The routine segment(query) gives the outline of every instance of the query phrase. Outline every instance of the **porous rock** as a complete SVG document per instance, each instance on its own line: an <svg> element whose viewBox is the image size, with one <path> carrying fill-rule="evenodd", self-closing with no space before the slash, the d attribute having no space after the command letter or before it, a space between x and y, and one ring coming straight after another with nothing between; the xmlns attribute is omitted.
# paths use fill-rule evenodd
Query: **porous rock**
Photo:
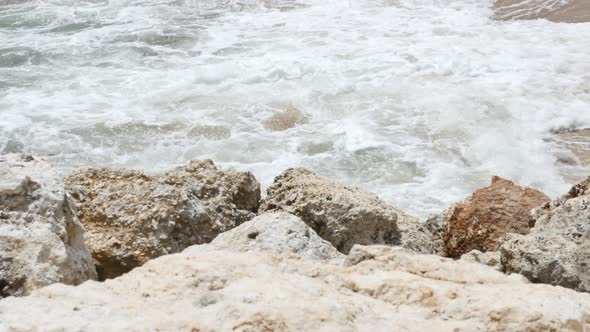
<svg viewBox="0 0 590 332"><path fill-rule="evenodd" d="M90 254L84 244L84 229L73 210L60 179L49 163L43 159L17 154L0 155L0 297L26 295L34 289L58 282L75 285L96 277L96 272Z"/></svg>
<svg viewBox="0 0 590 332"><path fill-rule="evenodd" d="M260 200L260 186L252 174L245 172L219 170L210 160L191 162L185 166L176 168L160 175L149 175L136 170L100 168L78 170L66 178L66 187L76 204L79 217L87 229L86 244L91 251L101 280L118 276L158 256L178 252L191 245L210 242L219 234L253 218Z"/></svg>
<svg viewBox="0 0 590 332"><path fill-rule="evenodd" d="M121 277L101 283L88 282L78 287L54 285L36 291L29 297L0 300L0 319L4 330L99 331L367 331L583 331L590 328L590 295L559 287L530 284L522 277L505 275L484 265L415 253L407 250L382 246L356 247L351 250L351 258L346 267L339 267L285 253L240 252L187 250L182 253L159 257Z"/></svg>
<svg viewBox="0 0 590 332"><path fill-rule="evenodd" d="M306 169L300 168L294 168L287 170L275 178L274 182L268 189L267 195L261 204L260 211L271 211L280 210L288 212L299 217L322 237L330 242L341 252L346 253L356 244L370 245L375 244L399 245L419 252L430 253L434 252L430 232L417 218L410 216L380 200L376 195L353 188L347 187L330 180L325 179Z"/></svg>
<svg viewBox="0 0 590 332"><path fill-rule="evenodd" d="M499 271L503 271L501 264L501 255L498 251L482 252L477 250L473 250L468 253L462 255L460 259L462 260L474 262L486 265L494 268Z"/></svg>
<svg viewBox="0 0 590 332"><path fill-rule="evenodd" d="M206 247L217 250L223 250L247 252L252 251L256 252L263 251L275 253L289 252L307 259L330 261L337 263L343 259L344 255L340 253L328 242L319 237L316 233L299 218L286 212L270 212L258 216L229 231L220 234L207 246L197 246L191 247L197 250Z"/></svg>
<svg viewBox="0 0 590 332"><path fill-rule="evenodd" d="M531 214L531 210L551 201L546 195L539 191L531 188L518 186L511 181L494 176L490 186L477 190L465 202L454 205L444 214L447 220L441 223L445 224L443 237L445 248L444 253L450 257L457 258L473 250L478 250L484 252L493 251L497 248L498 242L508 233L527 234L534 224L534 220Z"/></svg>
<svg viewBox="0 0 590 332"><path fill-rule="evenodd" d="M454 213L455 205L452 205L444 210L439 214L434 214L429 216L424 224L425 227L427 228L431 235L431 240L434 252L435 253L441 256L446 256L445 249L444 234L449 221Z"/></svg>
<svg viewBox="0 0 590 332"><path fill-rule="evenodd" d="M590 177L572 188L568 194L535 210L533 214L536 221L535 226L528 235L522 235L514 234L507 237L499 247L503 269L508 273L520 273L533 282L540 283L546 283L571 288L579 291L590 292Z"/></svg>

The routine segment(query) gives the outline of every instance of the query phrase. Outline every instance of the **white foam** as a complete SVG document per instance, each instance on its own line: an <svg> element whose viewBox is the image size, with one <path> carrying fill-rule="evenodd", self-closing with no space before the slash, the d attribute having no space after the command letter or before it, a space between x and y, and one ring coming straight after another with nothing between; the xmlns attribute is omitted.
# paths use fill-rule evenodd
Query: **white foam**
<svg viewBox="0 0 590 332"><path fill-rule="evenodd" d="M82 165L103 164L143 168L156 172L196 158L211 158L223 165L253 171L266 186L286 167L303 166L350 185L373 191L394 204L423 217L469 195L475 188L488 184L491 175L500 175L543 190L554 196L564 192L568 185L559 175L549 143L543 140L552 129L590 126L590 61L590 24L556 24L545 21L498 22L490 19L492 0L388 0L228 1L154 0L112 1L36 0L3 7L0 15L0 151L17 140L26 151L50 156L63 170ZM269 132L261 123L282 105L294 106L310 118L309 123L281 132ZM195 125L212 125L230 128L230 136L216 141L187 134Z"/></svg>

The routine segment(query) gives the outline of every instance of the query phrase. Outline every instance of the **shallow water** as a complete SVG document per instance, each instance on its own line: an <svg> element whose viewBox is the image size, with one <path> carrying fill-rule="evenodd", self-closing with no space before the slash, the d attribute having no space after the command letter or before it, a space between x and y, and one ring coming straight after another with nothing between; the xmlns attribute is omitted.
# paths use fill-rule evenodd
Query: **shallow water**
<svg viewBox="0 0 590 332"><path fill-rule="evenodd" d="M496 0L495 4L496 10L496 17L499 19L533 19L542 18L557 22L569 22L573 23L582 22L590 22L590 1L586 0Z"/></svg>
<svg viewBox="0 0 590 332"><path fill-rule="evenodd" d="M265 186L286 167L304 166L344 183L370 190L397 206L422 217L440 210L489 182L491 175L499 175L538 188L554 196L566 192L569 182L560 175L554 141L545 139L556 129L590 127L590 24L556 24L544 20L494 22L491 0L319 0L297 1L94 0L0 0L0 151L21 151L47 156L64 172L83 165L115 165L159 171L199 158L209 158L226 167L253 171ZM305 120L286 130L271 130L264 125L274 114L293 110L303 113Z"/></svg>

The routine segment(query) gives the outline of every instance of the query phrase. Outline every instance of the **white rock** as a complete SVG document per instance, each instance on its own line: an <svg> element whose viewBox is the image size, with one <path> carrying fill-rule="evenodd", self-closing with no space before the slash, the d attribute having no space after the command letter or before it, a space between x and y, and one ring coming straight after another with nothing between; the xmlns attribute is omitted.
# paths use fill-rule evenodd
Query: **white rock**
<svg viewBox="0 0 590 332"><path fill-rule="evenodd" d="M260 211L286 211L299 217L309 226L316 231L319 236L333 244L340 252L348 253L354 244L368 245L375 244L398 245L420 252L429 253L435 252L430 232L420 220L405 213L387 204L372 193L365 192L357 188L351 188L321 177L307 169L299 168L295 168L287 170L276 177L260 207Z"/></svg>
<svg viewBox="0 0 590 332"><path fill-rule="evenodd" d="M536 222L530 233L526 235L509 234L499 248L503 269L508 273L520 273L533 282L557 285L574 289L580 291L590 292L590 177L589 179L573 187L568 194L534 211Z"/></svg>
<svg viewBox="0 0 590 332"><path fill-rule="evenodd" d="M254 251L265 251L275 253L281 253L288 252L296 254L306 259L323 260L336 262L344 258L330 243L322 239L298 217L285 212L277 212L263 214L233 229L219 235L211 242L209 247L219 250L226 250L247 252ZM205 246L196 246L192 248L199 248Z"/></svg>
<svg viewBox="0 0 590 332"><path fill-rule="evenodd" d="M291 254L188 250L182 253L164 256L153 260L123 276L103 283L89 282L77 287L54 285L35 291L30 297L10 298L0 301L0 331L175 331L574 331L583 331L590 328L590 295L554 286L529 284L518 278L507 276L484 265L411 252L385 246L357 247L352 248L347 267L338 267Z"/></svg>
<svg viewBox="0 0 590 332"><path fill-rule="evenodd" d="M90 254L84 245L83 233L84 229L73 211L60 179L56 175L50 164L43 160L16 154L0 156L0 297L26 295L33 289L58 282L75 285L96 277L96 272Z"/></svg>
<svg viewBox="0 0 590 332"><path fill-rule="evenodd" d="M496 251L482 252L477 250L473 250L463 255L459 258L462 260L474 262L486 265L492 267L498 271L502 271L503 269L501 265L501 254Z"/></svg>

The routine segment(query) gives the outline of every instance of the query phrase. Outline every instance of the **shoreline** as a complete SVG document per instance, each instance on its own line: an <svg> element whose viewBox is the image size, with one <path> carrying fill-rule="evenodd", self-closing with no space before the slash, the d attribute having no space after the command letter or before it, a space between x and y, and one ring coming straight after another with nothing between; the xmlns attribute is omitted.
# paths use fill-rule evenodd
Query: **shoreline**
<svg viewBox="0 0 590 332"><path fill-rule="evenodd" d="M108 168L82 169L68 175L63 182L43 159L22 155L5 155L0 158L0 258L0 319L7 328L33 329L49 326L66 331L81 329L138 330L167 329L180 330L235 330L259 321L246 331L277 331L295 329L322 328L328 330L347 328L354 331L403 327L409 331L422 331L430 325L445 329L479 326L478 330L525 328L536 330L544 328L567 329L572 326L590 327L590 278L585 271L590 231L576 236L590 216L590 177L559 199L551 200L541 192L495 176L490 185L423 222L380 200L375 194L346 186L302 168L289 168L277 176L262 198L259 184L251 173L217 168L212 161L195 161L158 175L148 175L140 171ZM577 305L579 317L562 310L561 301ZM339 320L341 310L355 318ZM39 262L38 251L45 252L48 260ZM374 309L358 313L358 307ZM339 310L327 303L337 303ZM306 311L311 306L316 314Z"/></svg>
<svg viewBox="0 0 590 332"><path fill-rule="evenodd" d="M565 4L561 5L555 1L541 0L535 0L531 1L523 0L496 0L494 4L494 18L498 20L520 20L543 19L558 23L579 23L590 22L590 3L585 0L568 0Z"/></svg>

